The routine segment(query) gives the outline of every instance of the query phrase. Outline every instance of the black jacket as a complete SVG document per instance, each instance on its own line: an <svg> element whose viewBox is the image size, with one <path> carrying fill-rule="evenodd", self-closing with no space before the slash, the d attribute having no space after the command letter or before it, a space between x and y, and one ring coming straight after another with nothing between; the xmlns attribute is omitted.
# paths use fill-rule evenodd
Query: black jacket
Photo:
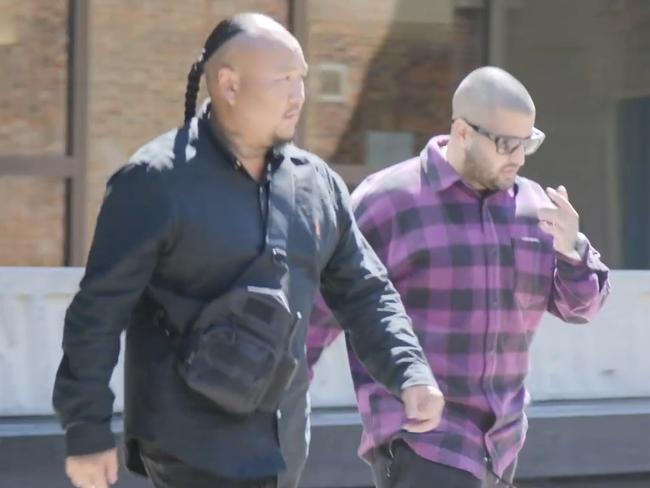
<svg viewBox="0 0 650 488"><path fill-rule="evenodd" d="M271 172L280 165L294 165L295 209L291 222L288 255L291 279L289 305L302 316L295 342L300 368L277 413L256 413L243 420L230 417L187 389L176 373L174 344L154 322L154 311L144 292L150 283L180 295L208 301L224 291L243 268L263 249L268 185L251 179L212 134L207 109L186 126L164 134L141 148L109 181L82 283L66 314L62 360L55 381L53 402L66 433L68 455L102 451L115 445L110 426L114 396L108 382L118 357L121 331L126 330L125 387L125 435L129 448L128 467L143 473L134 439L147 439L189 464L227 477L262 477L285 470L284 456L295 479L306 454L307 378L303 349L314 294L319 288L349 335L357 353L373 376L396 394L408 384L433 384L433 378L396 292L388 280L384 268L358 230L350 210L348 192L342 180L319 158L290 144L269 153Z"/></svg>

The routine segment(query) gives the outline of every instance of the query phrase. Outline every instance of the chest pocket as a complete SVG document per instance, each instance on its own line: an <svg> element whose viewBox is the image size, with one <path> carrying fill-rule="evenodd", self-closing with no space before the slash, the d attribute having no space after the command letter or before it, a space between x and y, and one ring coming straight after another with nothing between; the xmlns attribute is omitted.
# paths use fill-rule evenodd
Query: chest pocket
<svg viewBox="0 0 650 488"><path fill-rule="evenodd" d="M551 243L536 237L514 237L512 241L514 260L514 296L517 307L522 310L532 310L539 311L545 309L550 295L555 261L555 255Z"/></svg>
<svg viewBox="0 0 650 488"><path fill-rule="evenodd" d="M289 244L290 249L289 256L292 263L313 276L317 277L327 262L332 252L332 241L335 219L334 210L326 187L323 180L310 163L296 167L295 193L296 211L295 217L292 223L292 232Z"/></svg>

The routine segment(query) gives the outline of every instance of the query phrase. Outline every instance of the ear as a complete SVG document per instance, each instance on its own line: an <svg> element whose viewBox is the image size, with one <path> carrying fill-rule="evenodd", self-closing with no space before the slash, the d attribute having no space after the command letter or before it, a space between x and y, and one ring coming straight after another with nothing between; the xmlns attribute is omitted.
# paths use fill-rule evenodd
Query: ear
<svg viewBox="0 0 650 488"><path fill-rule="evenodd" d="M464 146L467 146L470 141L471 135L471 131L469 125L462 119L458 118L453 121L451 128L451 135L457 140Z"/></svg>
<svg viewBox="0 0 650 488"><path fill-rule="evenodd" d="M220 95L230 106L235 106L240 85L239 74L229 67L223 67L219 69L217 76L217 88Z"/></svg>

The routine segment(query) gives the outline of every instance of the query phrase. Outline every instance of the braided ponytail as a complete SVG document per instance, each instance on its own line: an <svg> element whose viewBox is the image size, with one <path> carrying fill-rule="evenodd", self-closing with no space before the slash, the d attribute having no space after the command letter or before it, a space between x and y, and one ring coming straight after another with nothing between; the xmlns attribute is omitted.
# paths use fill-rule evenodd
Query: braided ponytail
<svg viewBox="0 0 650 488"><path fill-rule="evenodd" d="M202 53L198 60L193 63L187 77L187 85L185 95L185 104L184 123L187 124L194 116L196 112L196 105L197 97L200 86L200 79L203 72L204 60L204 53Z"/></svg>
<svg viewBox="0 0 650 488"><path fill-rule="evenodd" d="M223 44L243 30L237 15L235 18L227 19L220 22L208 37L206 41L202 52L197 61L193 63L187 77L187 83L185 97L185 102L184 123L186 124L196 115L196 105L197 97L200 86L200 79L204 69L204 65L212 54L214 54Z"/></svg>

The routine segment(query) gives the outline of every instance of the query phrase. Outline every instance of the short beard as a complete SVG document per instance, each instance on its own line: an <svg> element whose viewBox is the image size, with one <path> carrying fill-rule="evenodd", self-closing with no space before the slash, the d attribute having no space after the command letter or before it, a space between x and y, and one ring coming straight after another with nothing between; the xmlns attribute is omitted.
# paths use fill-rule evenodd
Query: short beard
<svg viewBox="0 0 650 488"><path fill-rule="evenodd" d="M499 182L498 175L491 176L484 171L481 165L475 157L468 152L466 155L466 176L468 180L483 187L483 191L495 192L509 189L513 185L509 184L503 184Z"/></svg>

